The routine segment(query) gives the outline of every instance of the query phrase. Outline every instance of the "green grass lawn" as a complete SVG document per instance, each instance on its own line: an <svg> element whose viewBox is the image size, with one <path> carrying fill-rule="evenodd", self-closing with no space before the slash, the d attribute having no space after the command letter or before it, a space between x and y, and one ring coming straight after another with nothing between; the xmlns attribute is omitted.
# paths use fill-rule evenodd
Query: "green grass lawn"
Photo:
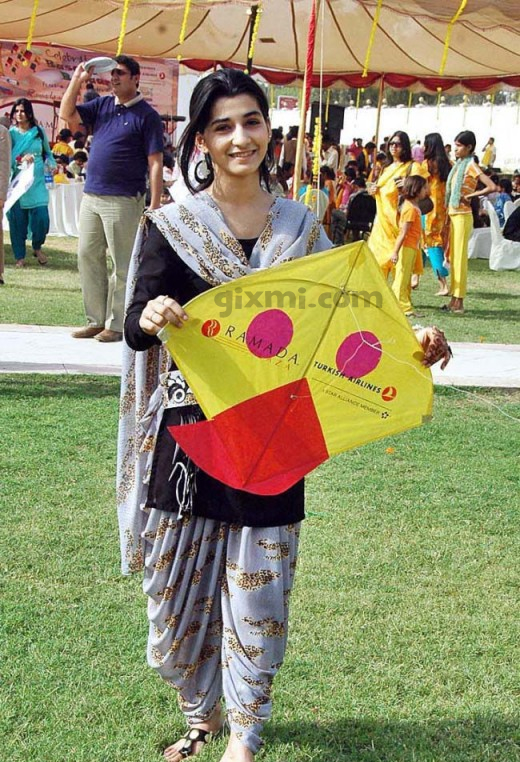
<svg viewBox="0 0 520 762"><path fill-rule="evenodd" d="M434 422L424 427L337 457L313 473L307 481L308 506L292 608L290 642L286 662L276 682L274 716L266 731L267 748L258 759L278 762L520 762L519 694L520 628L518 424L482 402L447 389L436 394ZM145 665L146 613L138 577L120 577L114 497L118 380L110 378L0 375L0 434L3 438L1 551L0 684L0 758L10 762L159 762L161 747L179 735L182 725L173 692ZM479 396L520 418L520 391L479 391ZM203 760L219 760L223 742L203 754Z"/></svg>
<svg viewBox="0 0 520 762"><path fill-rule="evenodd" d="M447 300L434 296L438 286L429 267L425 271L420 288L413 296L414 304L422 316L419 321L423 324L435 324L444 330L451 341L465 341L495 343L520 343L520 272L491 272L485 260L469 260L469 292L467 300L467 313L463 316L442 313L439 308ZM76 257L77 239L49 238L45 249L51 264L45 268L41 267L33 257L28 257L28 267L18 271L14 268L10 246L6 245L6 285L0 291L0 323L11 323L76 326L84 324L84 315L80 291Z"/></svg>

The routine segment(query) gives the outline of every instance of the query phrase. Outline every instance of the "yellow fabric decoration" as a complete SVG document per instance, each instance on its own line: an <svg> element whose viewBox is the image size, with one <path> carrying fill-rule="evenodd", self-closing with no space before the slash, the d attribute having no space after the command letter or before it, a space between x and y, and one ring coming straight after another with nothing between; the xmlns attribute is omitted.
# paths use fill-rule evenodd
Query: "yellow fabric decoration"
<svg viewBox="0 0 520 762"><path fill-rule="evenodd" d="M374 16L370 35L366 54L362 76L365 77L367 76L373 46L380 15L382 4L382 0L378 0Z"/></svg>
<svg viewBox="0 0 520 762"><path fill-rule="evenodd" d="M312 176L307 186L305 195L303 199L304 204L310 208L312 208L312 202L319 194L314 193L313 183L317 178L317 188L319 191L319 175L321 160L321 120L320 116L317 116L315 122L313 153L313 157Z"/></svg>
<svg viewBox="0 0 520 762"><path fill-rule="evenodd" d="M356 103L356 112L357 112L359 108L361 95L364 91L364 88L358 88L357 92Z"/></svg>
<svg viewBox="0 0 520 762"><path fill-rule="evenodd" d="M29 26L28 34L27 38L26 51L31 51L36 21L39 0L34 0L33 5ZM26 59L24 59L23 64L24 66L28 66L29 61Z"/></svg>
<svg viewBox="0 0 520 762"><path fill-rule="evenodd" d="M179 44L182 45L185 39L187 28L188 19L191 5L191 0L186 0L181 28L179 36Z"/></svg>
<svg viewBox="0 0 520 762"><path fill-rule="evenodd" d="M444 44L444 49L440 67L439 70L439 74L443 75L446 64L453 27L466 7L467 0L462 0L462 1L456 13L449 22Z"/></svg>
<svg viewBox="0 0 520 762"><path fill-rule="evenodd" d="M123 10L122 15L120 32L118 40L118 44L116 54L118 56L122 53L124 38L125 38L127 21L128 12L129 10L130 0L124 0Z"/></svg>
<svg viewBox="0 0 520 762"><path fill-rule="evenodd" d="M326 100L325 121L325 122L328 127L329 116L330 96L330 88L328 91L327 89Z"/></svg>
<svg viewBox="0 0 520 762"><path fill-rule="evenodd" d="M248 52L248 59L253 61L256 41L257 39L260 21L260 17L263 11L261 2L257 7L255 19L252 33L251 40Z"/></svg>

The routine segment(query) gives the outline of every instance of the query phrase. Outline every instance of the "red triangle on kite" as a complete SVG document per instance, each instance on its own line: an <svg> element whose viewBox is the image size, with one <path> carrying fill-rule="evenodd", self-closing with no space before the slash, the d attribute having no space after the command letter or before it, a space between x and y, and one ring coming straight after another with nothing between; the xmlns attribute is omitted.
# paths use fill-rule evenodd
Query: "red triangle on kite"
<svg viewBox="0 0 520 762"><path fill-rule="evenodd" d="M268 495L278 494L288 489L315 467L326 460L329 456L307 379L303 378L256 396L229 408L210 420L167 428L182 449L195 464L215 478L232 487L257 494Z"/></svg>

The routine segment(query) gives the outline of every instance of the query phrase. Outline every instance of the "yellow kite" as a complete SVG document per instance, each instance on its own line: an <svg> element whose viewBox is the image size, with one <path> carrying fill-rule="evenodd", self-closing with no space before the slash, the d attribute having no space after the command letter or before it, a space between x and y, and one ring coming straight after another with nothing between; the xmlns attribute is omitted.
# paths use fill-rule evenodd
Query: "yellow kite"
<svg viewBox="0 0 520 762"><path fill-rule="evenodd" d="M421 364L424 354L408 322L399 307L366 243L359 242L290 262L227 283L203 293L184 306L190 318L180 330L168 325L160 335L195 395L208 420L168 429L182 448L205 472L231 486L257 494L281 493L330 456L365 443L420 425L431 416L433 389L431 371Z"/></svg>

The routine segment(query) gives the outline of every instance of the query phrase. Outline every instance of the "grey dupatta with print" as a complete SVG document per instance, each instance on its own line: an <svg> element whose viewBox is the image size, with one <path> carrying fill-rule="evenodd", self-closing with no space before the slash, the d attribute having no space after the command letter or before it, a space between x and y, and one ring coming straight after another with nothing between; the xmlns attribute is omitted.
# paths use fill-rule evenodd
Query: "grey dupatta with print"
<svg viewBox="0 0 520 762"><path fill-rule="evenodd" d="M275 198L268 214L266 225L256 244L248 261L238 240L228 227L218 206L205 191L184 200L181 204L171 204L146 214L137 236L130 266L127 291L127 305L132 301L136 276L146 235L145 217L152 220L179 257L198 275L213 286L316 252L331 249L331 244L314 215L303 204L281 198ZM162 347L154 347L145 352L134 352L125 343L123 351L117 469L117 500L123 574L142 569L144 560L142 536L148 518L147 491L156 440L163 412L161 379L170 366L170 357Z"/></svg>

